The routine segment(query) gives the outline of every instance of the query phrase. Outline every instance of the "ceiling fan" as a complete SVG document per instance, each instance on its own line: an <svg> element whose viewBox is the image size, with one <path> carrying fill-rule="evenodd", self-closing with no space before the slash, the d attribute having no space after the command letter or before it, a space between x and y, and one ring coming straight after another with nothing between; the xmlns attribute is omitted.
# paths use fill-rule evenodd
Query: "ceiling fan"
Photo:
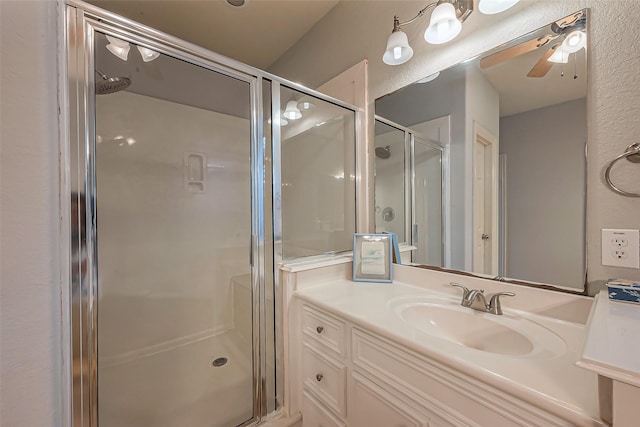
<svg viewBox="0 0 640 427"><path fill-rule="evenodd" d="M550 24L550 34L545 34L486 56L480 60L480 68L484 69L492 67L510 59L527 53L544 46L550 46L547 50L528 73L527 77L544 77L555 63L562 62L566 63L570 53L574 53L583 47L586 39L586 16L585 11L579 11Z"/></svg>

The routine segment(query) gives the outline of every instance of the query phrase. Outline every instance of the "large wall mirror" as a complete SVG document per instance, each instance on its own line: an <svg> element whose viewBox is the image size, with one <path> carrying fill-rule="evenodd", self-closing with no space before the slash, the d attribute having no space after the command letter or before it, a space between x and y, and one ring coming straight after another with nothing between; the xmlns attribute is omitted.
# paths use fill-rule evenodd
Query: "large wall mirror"
<svg viewBox="0 0 640 427"><path fill-rule="evenodd" d="M583 291L586 283L585 236L587 110L587 10L581 10L495 49L442 71L376 100L375 109L379 119L376 129L375 183L376 191L376 230L404 233L404 241L415 246L412 262L472 273L504 280L513 280ZM383 211L392 206L395 217L405 222L396 224ZM439 226L428 226L435 212L441 215ZM423 147L431 148L429 160L421 159ZM428 170L420 171L415 165L424 165ZM434 252L425 258L424 250Z"/></svg>

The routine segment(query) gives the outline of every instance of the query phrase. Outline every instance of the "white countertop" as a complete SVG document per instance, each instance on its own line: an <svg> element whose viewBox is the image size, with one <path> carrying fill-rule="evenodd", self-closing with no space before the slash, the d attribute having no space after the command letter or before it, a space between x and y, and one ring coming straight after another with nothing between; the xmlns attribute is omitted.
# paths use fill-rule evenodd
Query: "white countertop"
<svg viewBox="0 0 640 427"><path fill-rule="evenodd" d="M608 299L607 291L603 290L597 295L587 326L588 333L586 337L581 359L579 360L578 365L607 377L640 387L640 305L636 304L612 301Z"/></svg>
<svg viewBox="0 0 640 427"><path fill-rule="evenodd" d="M449 295L402 283L384 284L338 280L333 282L296 291L294 296L335 314L435 360L474 377L570 421L576 425L592 426L604 424L599 420L597 378L594 373L578 368L575 364L583 344L585 329L584 325L514 310L503 307L506 315L514 314L532 321L558 335L566 344L566 350L560 354L535 357L501 355L468 348L428 334L409 325L388 307L391 300L434 296L451 299ZM476 312L480 315L493 316L493 315Z"/></svg>

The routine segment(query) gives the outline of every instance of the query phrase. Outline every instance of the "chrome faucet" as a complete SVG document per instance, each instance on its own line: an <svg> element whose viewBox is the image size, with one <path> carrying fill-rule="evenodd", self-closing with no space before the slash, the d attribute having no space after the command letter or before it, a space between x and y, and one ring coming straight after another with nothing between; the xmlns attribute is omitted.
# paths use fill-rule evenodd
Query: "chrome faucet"
<svg viewBox="0 0 640 427"><path fill-rule="evenodd" d="M463 289L463 295L461 305L478 311L492 313L490 314L501 315L503 314L500 301L500 296L515 296L515 293L509 292L499 292L492 295L488 304L484 294L484 290L471 290L460 284L454 282L450 282L450 286L455 286Z"/></svg>

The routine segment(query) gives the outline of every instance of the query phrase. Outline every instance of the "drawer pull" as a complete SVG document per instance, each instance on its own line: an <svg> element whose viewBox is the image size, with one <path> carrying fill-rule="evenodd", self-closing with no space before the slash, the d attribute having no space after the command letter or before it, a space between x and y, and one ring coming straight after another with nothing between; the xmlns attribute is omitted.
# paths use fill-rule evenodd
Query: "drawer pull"
<svg viewBox="0 0 640 427"><path fill-rule="evenodd" d="M317 326L316 329L317 333L320 334L323 332L324 328L321 326Z"/></svg>
<svg viewBox="0 0 640 427"><path fill-rule="evenodd" d="M315 377L318 382L320 382L323 378L323 374L319 373L317 373Z"/></svg>

